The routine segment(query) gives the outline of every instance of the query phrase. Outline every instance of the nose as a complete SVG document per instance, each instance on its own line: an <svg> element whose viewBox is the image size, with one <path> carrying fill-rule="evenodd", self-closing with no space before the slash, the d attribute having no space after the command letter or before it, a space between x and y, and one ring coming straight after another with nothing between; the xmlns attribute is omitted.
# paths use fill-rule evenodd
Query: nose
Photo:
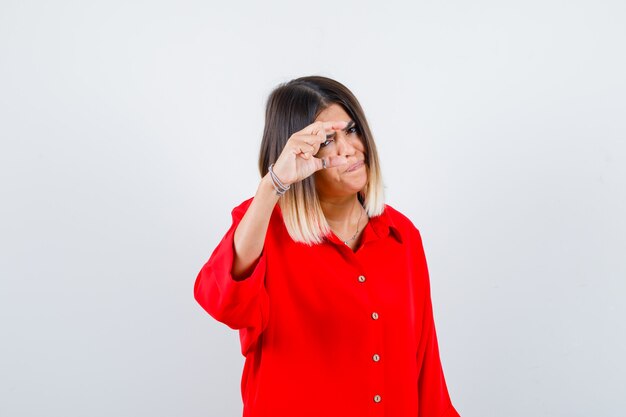
<svg viewBox="0 0 626 417"><path fill-rule="evenodd" d="M350 138L343 132L337 132L335 140L338 154L341 156L349 156L355 154L355 147Z"/></svg>

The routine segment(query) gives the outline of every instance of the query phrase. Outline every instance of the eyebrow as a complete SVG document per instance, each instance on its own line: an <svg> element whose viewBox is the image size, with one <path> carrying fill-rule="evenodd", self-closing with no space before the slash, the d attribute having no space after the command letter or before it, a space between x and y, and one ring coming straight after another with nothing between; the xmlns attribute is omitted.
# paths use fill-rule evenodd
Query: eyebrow
<svg viewBox="0 0 626 417"><path fill-rule="evenodd" d="M349 120L348 124L347 125L344 129L342 129L345 133L355 125L355 122L353 120ZM336 134L335 132L332 133L326 136L327 139L333 138Z"/></svg>

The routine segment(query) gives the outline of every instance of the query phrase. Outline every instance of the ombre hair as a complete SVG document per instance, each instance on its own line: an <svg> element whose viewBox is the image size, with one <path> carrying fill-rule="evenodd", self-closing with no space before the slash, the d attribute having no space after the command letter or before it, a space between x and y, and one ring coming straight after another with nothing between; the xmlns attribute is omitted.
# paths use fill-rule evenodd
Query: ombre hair
<svg viewBox="0 0 626 417"><path fill-rule="evenodd" d="M356 131L365 148L365 162L368 174L366 185L358 193L358 198L369 217L379 216L383 211L385 205L383 183L378 155L371 131L363 111L357 99L349 89L337 81L321 76L308 76L295 79L281 84L272 91L268 98L266 106L265 125L259 155L259 169L262 178L268 173L269 165L276 162L291 135L311 124L323 110L333 104L340 105L355 123ZM320 204L318 195L316 191L314 173L303 180L292 184L290 188L278 201L287 231L294 241L312 245L321 243L331 232Z"/></svg>

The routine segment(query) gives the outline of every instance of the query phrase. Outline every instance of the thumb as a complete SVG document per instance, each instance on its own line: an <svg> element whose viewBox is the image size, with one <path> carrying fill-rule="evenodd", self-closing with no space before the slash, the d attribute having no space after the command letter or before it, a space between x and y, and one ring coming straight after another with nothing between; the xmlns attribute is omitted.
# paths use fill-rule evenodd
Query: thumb
<svg viewBox="0 0 626 417"><path fill-rule="evenodd" d="M348 161L346 157L342 156L328 156L330 157L319 158L315 158L316 166L317 170L324 169L324 164L323 159L325 162L325 167L326 169L343 165L347 164Z"/></svg>

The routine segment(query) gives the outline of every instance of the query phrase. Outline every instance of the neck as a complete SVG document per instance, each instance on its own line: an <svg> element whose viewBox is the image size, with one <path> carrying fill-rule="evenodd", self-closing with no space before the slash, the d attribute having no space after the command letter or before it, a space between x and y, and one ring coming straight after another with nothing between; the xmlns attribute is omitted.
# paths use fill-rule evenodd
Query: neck
<svg viewBox="0 0 626 417"><path fill-rule="evenodd" d="M362 212L363 210L356 194L350 196L329 198L320 198L320 203L322 210L329 225L335 232L346 232L351 230L354 234L354 229L359 218L362 214L362 218L366 217Z"/></svg>

